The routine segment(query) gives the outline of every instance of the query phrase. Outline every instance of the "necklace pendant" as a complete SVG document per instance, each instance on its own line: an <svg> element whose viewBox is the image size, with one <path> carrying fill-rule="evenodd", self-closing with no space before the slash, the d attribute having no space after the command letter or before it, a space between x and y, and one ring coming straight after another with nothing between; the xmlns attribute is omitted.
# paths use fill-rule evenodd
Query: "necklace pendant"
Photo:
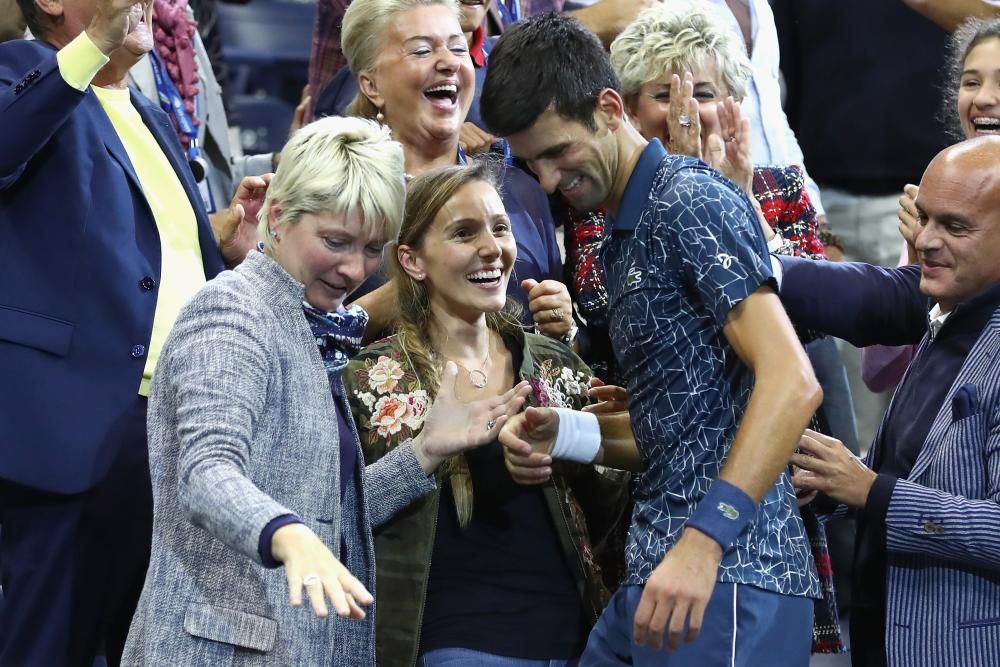
<svg viewBox="0 0 1000 667"><path fill-rule="evenodd" d="M477 389L481 389L487 386L488 380L486 373L483 370L477 369L469 371L469 379L471 384Z"/></svg>

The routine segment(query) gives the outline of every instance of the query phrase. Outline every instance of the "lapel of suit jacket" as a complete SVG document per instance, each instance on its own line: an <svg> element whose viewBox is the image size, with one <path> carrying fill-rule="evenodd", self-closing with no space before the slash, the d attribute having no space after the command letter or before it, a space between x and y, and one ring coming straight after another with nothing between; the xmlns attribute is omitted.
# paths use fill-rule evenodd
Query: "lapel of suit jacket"
<svg viewBox="0 0 1000 667"><path fill-rule="evenodd" d="M99 126L104 145L110 154L120 165L135 188L142 194L143 189L125 148L103 106L95 93L88 89L85 100L80 104L89 106L89 112L96 120Z"/></svg>
<svg viewBox="0 0 1000 667"><path fill-rule="evenodd" d="M944 439L944 433L953 422L952 403L951 399L958 388L967 383L983 385L984 381L996 384L1000 378L988 376L995 368L994 359L1000 349L1000 308L992 316L964 362L937 414L922 448L908 477L912 481L916 481L928 469ZM980 392L981 402L986 392Z"/></svg>
<svg viewBox="0 0 1000 667"><path fill-rule="evenodd" d="M208 223L201 196L191 174L187 159L182 153L177 135L166 114L161 110L153 106L141 93L134 89L130 89L131 99L134 106L145 124L151 132L170 163L183 187L200 226Z"/></svg>
<svg viewBox="0 0 1000 667"><path fill-rule="evenodd" d="M195 215L206 276L209 280L224 268L214 232L209 221L200 192L191 172L186 156L182 152L177 135L167 115L141 94L138 90L130 89L132 103L156 140L175 172L187 196Z"/></svg>

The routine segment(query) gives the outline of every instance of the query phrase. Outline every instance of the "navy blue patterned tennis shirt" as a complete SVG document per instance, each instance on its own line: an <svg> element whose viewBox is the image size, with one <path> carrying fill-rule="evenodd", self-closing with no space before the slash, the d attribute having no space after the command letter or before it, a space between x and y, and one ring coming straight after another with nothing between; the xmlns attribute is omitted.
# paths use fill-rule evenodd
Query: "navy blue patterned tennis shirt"
<svg viewBox="0 0 1000 667"><path fill-rule="evenodd" d="M643 584L678 539L686 522L719 474L734 439L753 387L753 375L725 339L722 329L732 308L764 284L774 285L765 242L749 199L735 186L694 158L669 155L656 139L645 148L627 184L617 218L612 220L600 254L608 278L610 337L631 397L631 425L646 467L637 484L632 524L626 550L627 572L625 584ZM723 556L717 580L754 586L781 594L818 597L821 591L790 478L784 473L759 506L756 515Z"/></svg>

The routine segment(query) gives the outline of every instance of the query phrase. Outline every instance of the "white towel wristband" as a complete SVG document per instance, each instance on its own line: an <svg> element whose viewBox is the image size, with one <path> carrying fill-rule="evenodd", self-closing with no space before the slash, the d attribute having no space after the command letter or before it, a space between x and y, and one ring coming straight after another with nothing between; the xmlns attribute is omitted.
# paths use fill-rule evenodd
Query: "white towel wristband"
<svg viewBox="0 0 1000 667"><path fill-rule="evenodd" d="M559 430L551 454L551 458L569 460L581 463L592 463L599 451L601 440L600 426L596 414L565 408L552 408L559 416Z"/></svg>

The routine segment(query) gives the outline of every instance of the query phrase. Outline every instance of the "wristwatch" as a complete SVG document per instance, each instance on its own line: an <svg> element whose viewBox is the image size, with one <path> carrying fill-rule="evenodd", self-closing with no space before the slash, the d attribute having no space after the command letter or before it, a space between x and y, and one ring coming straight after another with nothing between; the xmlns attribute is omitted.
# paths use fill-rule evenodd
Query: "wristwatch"
<svg viewBox="0 0 1000 667"><path fill-rule="evenodd" d="M566 345L571 347L579 332L579 327L574 322L566 333L558 339Z"/></svg>

